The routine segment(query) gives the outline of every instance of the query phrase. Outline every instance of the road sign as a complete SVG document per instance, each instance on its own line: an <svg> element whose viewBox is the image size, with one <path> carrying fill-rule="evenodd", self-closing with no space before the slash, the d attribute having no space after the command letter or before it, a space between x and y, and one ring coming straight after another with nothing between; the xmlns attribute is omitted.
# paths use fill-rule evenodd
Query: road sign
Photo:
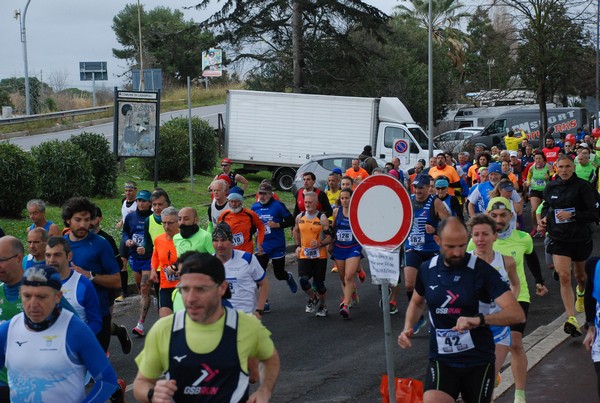
<svg viewBox="0 0 600 403"><path fill-rule="evenodd" d="M397 179L387 175L373 175L362 181L355 190L351 199L349 220L353 233L360 244L365 247L380 247L388 249L397 249L405 240L411 228L413 212L412 205L408 192Z"/></svg>
<svg viewBox="0 0 600 403"><path fill-rule="evenodd" d="M108 80L107 66L107 62L79 62L80 70L80 80L83 81Z"/></svg>

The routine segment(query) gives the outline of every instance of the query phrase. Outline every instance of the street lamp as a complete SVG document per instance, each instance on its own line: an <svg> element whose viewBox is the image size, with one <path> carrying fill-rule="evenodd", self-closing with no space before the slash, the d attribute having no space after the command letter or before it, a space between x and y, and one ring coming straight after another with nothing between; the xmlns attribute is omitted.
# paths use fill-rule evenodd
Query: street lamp
<svg viewBox="0 0 600 403"><path fill-rule="evenodd" d="M23 45L24 72L25 87L26 109L26 114L29 115L31 114L30 99L30 91L28 70L27 53L26 30L26 14L31 0L27 0L27 2L23 13L21 14L20 10L15 10L14 15L14 19L19 19L20 25L20 38Z"/></svg>
<svg viewBox="0 0 600 403"><path fill-rule="evenodd" d="M491 81L491 69L495 64L495 60L493 59L489 59L487 60L488 70L488 78L489 90L493 89L492 88Z"/></svg>

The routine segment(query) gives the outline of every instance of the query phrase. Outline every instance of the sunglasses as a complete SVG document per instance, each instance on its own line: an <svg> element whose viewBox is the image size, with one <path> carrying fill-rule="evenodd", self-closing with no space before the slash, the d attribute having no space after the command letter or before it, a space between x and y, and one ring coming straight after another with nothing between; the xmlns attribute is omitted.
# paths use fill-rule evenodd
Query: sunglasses
<svg viewBox="0 0 600 403"><path fill-rule="evenodd" d="M436 187L436 190L445 190L448 188L446 187Z"/></svg>

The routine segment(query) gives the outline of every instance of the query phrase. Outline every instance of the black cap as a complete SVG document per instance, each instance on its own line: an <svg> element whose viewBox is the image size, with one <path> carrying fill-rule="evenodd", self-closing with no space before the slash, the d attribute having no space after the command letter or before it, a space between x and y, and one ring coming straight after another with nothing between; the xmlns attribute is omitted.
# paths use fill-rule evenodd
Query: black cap
<svg viewBox="0 0 600 403"><path fill-rule="evenodd" d="M415 177L415 178L412 184L416 187L421 187L430 186L431 181L431 177L427 174L420 174Z"/></svg>

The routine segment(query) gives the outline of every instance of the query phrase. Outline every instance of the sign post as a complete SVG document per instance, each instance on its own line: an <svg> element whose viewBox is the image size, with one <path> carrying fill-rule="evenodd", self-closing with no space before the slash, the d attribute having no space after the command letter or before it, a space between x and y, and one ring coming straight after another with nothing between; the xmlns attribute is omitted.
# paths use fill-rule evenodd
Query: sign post
<svg viewBox="0 0 600 403"><path fill-rule="evenodd" d="M80 62L80 81L92 81L93 93L93 107L96 107L96 91L95 80L108 80L107 66L107 62Z"/></svg>
<svg viewBox="0 0 600 403"><path fill-rule="evenodd" d="M400 165L408 167L410 163L410 145L408 139L394 139L393 142L392 156L398 158L400 162Z"/></svg>
<svg viewBox="0 0 600 403"><path fill-rule="evenodd" d="M390 176L384 175L370 176L359 184L353 194L350 204L350 226L357 240L364 248L369 259L369 267L373 284L381 284L384 328L384 339L386 354L386 367L388 378L388 386L390 402L395 393L393 350L389 300L389 287L397 286L400 274L400 247L409 234L413 220L413 210L410 196L407 191L398 180Z"/></svg>

